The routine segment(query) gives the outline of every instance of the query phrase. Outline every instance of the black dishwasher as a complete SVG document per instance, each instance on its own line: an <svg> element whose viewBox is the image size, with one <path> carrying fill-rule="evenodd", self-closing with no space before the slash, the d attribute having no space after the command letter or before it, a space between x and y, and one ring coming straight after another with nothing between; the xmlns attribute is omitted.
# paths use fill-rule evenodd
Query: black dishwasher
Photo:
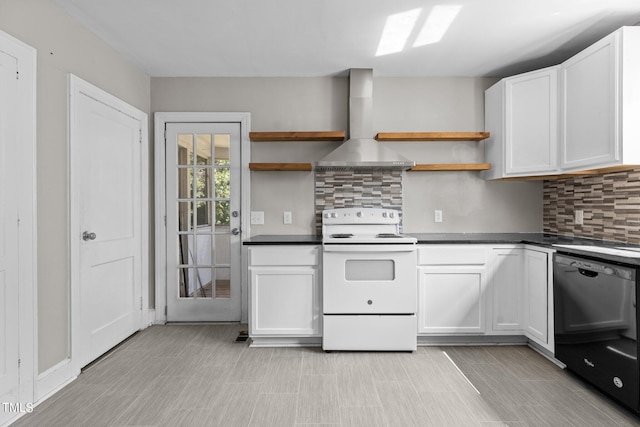
<svg viewBox="0 0 640 427"><path fill-rule="evenodd" d="M637 272L635 267L571 255L558 254L554 255L554 305L555 357L566 365L572 371L621 403L638 412L640 408L640 374L638 364L638 323L636 307L637 295Z"/></svg>

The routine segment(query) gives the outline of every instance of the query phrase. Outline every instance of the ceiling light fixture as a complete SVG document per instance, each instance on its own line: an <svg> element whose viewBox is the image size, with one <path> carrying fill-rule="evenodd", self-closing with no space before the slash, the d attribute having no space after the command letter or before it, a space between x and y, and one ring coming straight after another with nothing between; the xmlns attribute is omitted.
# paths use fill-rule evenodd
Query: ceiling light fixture
<svg viewBox="0 0 640 427"><path fill-rule="evenodd" d="M412 47L418 47L439 42L447 31L454 20L460 11L462 7L461 5L436 5L433 8Z"/></svg>
<svg viewBox="0 0 640 427"><path fill-rule="evenodd" d="M404 12L391 15L388 16L376 52L376 56L381 56L402 51L405 47L406 43L414 28L416 21L420 14L422 9L418 8Z"/></svg>

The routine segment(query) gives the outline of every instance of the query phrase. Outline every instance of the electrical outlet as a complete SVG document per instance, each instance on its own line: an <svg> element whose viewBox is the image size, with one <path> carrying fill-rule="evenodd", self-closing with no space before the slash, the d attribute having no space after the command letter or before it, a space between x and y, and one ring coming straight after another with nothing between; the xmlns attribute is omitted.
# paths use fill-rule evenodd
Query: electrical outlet
<svg viewBox="0 0 640 427"><path fill-rule="evenodd" d="M435 210L434 213L434 221L435 223L439 223L443 222L443 214L441 210Z"/></svg>
<svg viewBox="0 0 640 427"><path fill-rule="evenodd" d="M286 224L292 224L292 212L286 211L284 212L283 213L283 223Z"/></svg>
<svg viewBox="0 0 640 427"><path fill-rule="evenodd" d="M250 223L253 225L264 225L264 212L262 211L251 211L250 216Z"/></svg>
<svg viewBox="0 0 640 427"><path fill-rule="evenodd" d="M582 210L575 210L575 221L574 221L576 225L582 225L584 222L584 211Z"/></svg>

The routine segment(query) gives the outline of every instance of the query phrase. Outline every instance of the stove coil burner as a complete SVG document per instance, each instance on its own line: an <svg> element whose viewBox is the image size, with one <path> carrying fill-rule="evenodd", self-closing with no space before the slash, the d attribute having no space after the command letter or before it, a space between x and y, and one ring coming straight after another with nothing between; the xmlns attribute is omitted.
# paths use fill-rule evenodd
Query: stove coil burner
<svg viewBox="0 0 640 427"><path fill-rule="evenodd" d="M351 233L337 233L335 234L331 234L330 237L333 238L350 238L355 236Z"/></svg>
<svg viewBox="0 0 640 427"><path fill-rule="evenodd" d="M390 238L401 237L400 235L393 233L380 233L376 235L376 238Z"/></svg>

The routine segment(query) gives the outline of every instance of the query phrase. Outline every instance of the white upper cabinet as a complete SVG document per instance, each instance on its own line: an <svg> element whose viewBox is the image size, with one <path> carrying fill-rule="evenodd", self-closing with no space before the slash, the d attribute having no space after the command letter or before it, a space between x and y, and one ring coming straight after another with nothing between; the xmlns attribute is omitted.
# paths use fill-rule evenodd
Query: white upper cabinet
<svg viewBox="0 0 640 427"><path fill-rule="evenodd" d="M542 175L557 173L558 109L558 66L555 66L503 79L485 92L485 129L491 133L491 137L485 141L485 161L492 163L492 169L484 173L485 179L495 179L509 177Z"/></svg>
<svg viewBox="0 0 640 427"><path fill-rule="evenodd" d="M485 142L485 160L493 165L491 170L483 173L484 179L496 179L513 177L554 175L562 173L615 167L640 165L640 78L640 27L622 27L559 65L503 79L485 92L485 130L492 134Z"/></svg>
<svg viewBox="0 0 640 427"><path fill-rule="evenodd" d="M615 166L640 164L640 123L638 119L640 112L640 33L640 27L623 27L564 62L561 67L562 138L561 167L563 171L571 171Z"/></svg>

